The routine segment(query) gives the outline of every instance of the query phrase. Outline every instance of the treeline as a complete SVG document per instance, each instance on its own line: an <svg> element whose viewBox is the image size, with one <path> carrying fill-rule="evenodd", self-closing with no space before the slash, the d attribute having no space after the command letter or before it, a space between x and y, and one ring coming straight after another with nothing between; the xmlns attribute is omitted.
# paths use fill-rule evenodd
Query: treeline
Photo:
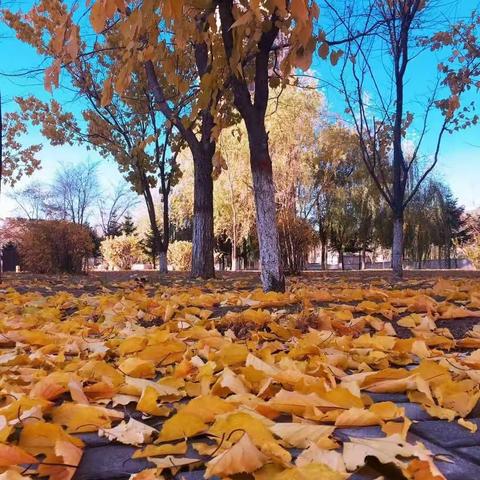
<svg viewBox="0 0 480 480"><path fill-rule="evenodd" d="M29 125L37 126L53 145L84 143L97 150L103 157L114 159L134 190L144 198L158 254L165 260L170 240L170 200L173 188L180 178L178 155L187 152L193 166L190 200L193 212L192 237L192 276L207 278L214 276L214 178L237 160L225 158L220 147L226 132L242 131L251 179L262 282L265 290L284 290L284 267L291 268L283 257L300 254L293 249L291 235L301 230L300 225L290 233L286 227L302 221L292 200L312 192L291 192L281 197L281 181L293 189L289 176L296 175L296 158L304 152L292 152L283 172L274 172L273 164L291 137L300 137L311 128L312 118L299 125L296 121L284 122L275 134L268 128L269 119L283 102L283 93L292 86L306 88L313 94L324 85L300 85L299 78L311 77L319 63L328 59L335 79L331 91L340 94L346 107L344 117L351 123L361 159L391 220L392 267L397 278L402 275L407 209L437 163L443 140L450 132L476 124L478 119L470 103L462 104L465 95L480 79L477 12L468 20L440 29L441 5L417 0L349 2L320 9L315 0L271 1L154 0L147 2L130 2L122 0L98 0L94 2L36 2L28 12L4 9L3 18L19 39L31 45L49 64L44 73L46 91L74 93L75 105L55 98L47 102L32 95L17 100L19 111L7 116L4 154L10 180L15 182L15 169L28 174L38 166L36 145L22 157L17 136ZM411 81L412 61L420 62L433 49L446 59L436 66L429 56L423 64L442 77L432 89L427 76ZM340 228L329 228L330 241L344 245L347 223ZM357 167L347 162L344 191L353 177L348 171ZM428 90L424 102L416 102L419 86ZM413 100L420 106L413 112L408 109ZM436 18L439 31L432 32L432 20ZM156 194L161 196L161 208L157 209ZM310 106L308 100L296 112ZM349 213L343 208L338 217ZM166 272L166 261L159 268Z"/></svg>
<svg viewBox="0 0 480 480"><path fill-rule="evenodd" d="M322 268L326 268L328 250L336 252L341 264L344 253L356 253L359 257L359 267L363 268L367 256L382 250L390 251L392 247L392 214L365 167L357 133L343 122L332 124L322 121L328 117L323 96L301 88L288 88L282 94L282 100L267 117L267 127L271 137L270 143L273 153L273 165L281 249L283 265L288 273L297 273L302 270L312 249L320 244ZM238 127L233 127L222 132L218 146L224 167L214 182L215 235L219 237L225 230L232 241L232 268L251 265L259 256L255 222L253 186L248 163L248 147L245 131ZM459 206L446 184L437 178L422 183L405 212L405 232L404 255L420 267L431 256L434 249L449 264L457 246L462 245L470 238L470 229L463 207ZM186 201L188 188L192 185L191 161L186 157L179 162L183 175L172 193L172 222L193 222L192 204ZM412 183L416 182L418 173L412 171Z"/></svg>

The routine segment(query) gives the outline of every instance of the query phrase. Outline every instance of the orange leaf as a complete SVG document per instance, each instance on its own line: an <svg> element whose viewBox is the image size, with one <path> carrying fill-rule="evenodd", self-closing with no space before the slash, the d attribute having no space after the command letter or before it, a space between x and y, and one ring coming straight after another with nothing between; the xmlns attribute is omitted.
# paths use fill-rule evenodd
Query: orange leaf
<svg viewBox="0 0 480 480"><path fill-rule="evenodd" d="M0 466L5 467L13 465L32 464L37 464L38 460L33 456L21 448L13 445L5 445L1 444L0 447Z"/></svg>

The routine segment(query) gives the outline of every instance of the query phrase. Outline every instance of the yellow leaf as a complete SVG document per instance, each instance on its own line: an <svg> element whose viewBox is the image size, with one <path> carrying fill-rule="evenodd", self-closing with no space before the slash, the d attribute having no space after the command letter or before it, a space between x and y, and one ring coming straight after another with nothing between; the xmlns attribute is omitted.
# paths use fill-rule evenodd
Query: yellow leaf
<svg viewBox="0 0 480 480"><path fill-rule="evenodd" d="M239 473L252 473L260 468L269 461L269 458L258 449L252 441L247 433L244 433L238 442L221 454L209 461L206 465L205 479L214 476L224 477Z"/></svg>
<svg viewBox="0 0 480 480"><path fill-rule="evenodd" d="M203 422L208 423L212 422L219 415L231 412L236 409L234 405L214 395L204 395L193 399L184 407L180 410L182 413L195 415L200 418Z"/></svg>
<svg viewBox="0 0 480 480"><path fill-rule="evenodd" d="M238 441L243 433L247 433L256 446L266 455L274 459L284 462L289 462L291 457L289 453L277 444L272 434L265 424L258 418L244 412L237 412L220 416L216 420L213 426L209 429L209 433L216 436L218 439L222 438L228 438L232 442Z"/></svg>
<svg viewBox="0 0 480 480"><path fill-rule="evenodd" d="M335 425L340 427L359 426L367 426L378 425L380 422L378 415L366 409L354 408L347 410L343 411L335 420Z"/></svg>
<svg viewBox="0 0 480 480"><path fill-rule="evenodd" d="M243 394L248 393L247 388L239 376L235 374L232 370L226 367L223 371L216 384L212 389L212 393L216 393L215 387L218 386L222 388L225 388L236 394Z"/></svg>
<svg viewBox="0 0 480 480"><path fill-rule="evenodd" d="M310 463L308 464L288 469L271 477L271 480L345 480L347 475L334 471L326 465L322 463Z"/></svg>
<svg viewBox="0 0 480 480"><path fill-rule="evenodd" d="M76 470L74 467L79 465L83 453L81 449L67 441L61 440L57 440L54 449L54 455L47 455L44 461L39 465L38 472L41 477L47 476L51 480L71 480L75 474Z"/></svg>
<svg viewBox="0 0 480 480"><path fill-rule="evenodd" d="M155 375L155 365L152 361L134 357L129 357L119 364L119 369L127 375L137 378L153 378Z"/></svg>
<svg viewBox="0 0 480 480"><path fill-rule="evenodd" d="M150 386L146 386L143 391L136 408L137 410L149 415L160 416L168 416L171 410L167 407L163 406L158 406L157 402L159 397L158 391Z"/></svg>
<svg viewBox="0 0 480 480"><path fill-rule="evenodd" d="M307 407L314 407L331 409L337 407L333 403L323 399L315 393L305 394L287 391L282 389L268 402L269 406L279 411L284 412L293 413L301 415Z"/></svg>
<svg viewBox="0 0 480 480"><path fill-rule="evenodd" d="M333 432L335 428L334 426L317 425L296 423L277 423L270 428L270 431L287 443L292 447L301 448L306 448L312 442L316 443L330 436Z"/></svg>
<svg viewBox="0 0 480 480"><path fill-rule="evenodd" d="M220 361L226 366L229 366L241 363L244 363L246 359L249 354L248 348L244 344L234 343L230 343L225 345L218 351L217 356Z"/></svg>
<svg viewBox="0 0 480 480"><path fill-rule="evenodd" d="M117 349L119 354L123 356L131 353L135 353L142 350L147 344L148 340L146 337L133 336L128 338L121 342Z"/></svg>
<svg viewBox="0 0 480 480"><path fill-rule="evenodd" d="M64 403L59 406L52 409L52 422L65 426L68 433L74 433L91 432L96 431L100 428L109 428L111 425L111 418L123 418L123 413L101 407L69 403Z"/></svg>
<svg viewBox="0 0 480 480"><path fill-rule="evenodd" d="M186 454L188 447L185 441L174 444L148 445L144 448L135 451L132 458L146 458L152 456L171 455Z"/></svg>
<svg viewBox="0 0 480 480"><path fill-rule="evenodd" d="M188 438L196 435L207 430L207 424L198 416L180 411L180 412L174 415L169 419L165 421L162 427L158 441L163 442Z"/></svg>
<svg viewBox="0 0 480 480"><path fill-rule="evenodd" d="M146 347L139 352L138 357L145 360L150 360L159 365L169 365L178 361L180 361L186 349L185 343L178 341L172 341L174 340L164 343L166 344L150 345Z"/></svg>
<svg viewBox="0 0 480 480"><path fill-rule="evenodd" d="M162 477L157 475L158 470L156 469L158 468L151 468L153 469L148 469L144 470L141 472L130 476L129 480L162 480Z"/></svg>
<svg viewBox="0 0 480 480"><path fill-rule="evenodd" d="M130 377L126 377L125 380L126 388L129 394L134 394L141 395L145 388L150 387L156 391L159 396L177 396L180 394L177 388L172 387L167 385L162 385L158 383L146 379L142 379Z"/></svg>
<svg viewBox="0 0 480 480"><path fill-rule="evenodd" d="M50 454L54 453L54 447L57 441L66 441L78 447L83 447L83 442L77 438L67 434L60 425L56 425L51 423L39 422L25 423L20 434L19 445L28 452L34 455L43 454Z"/></svg>

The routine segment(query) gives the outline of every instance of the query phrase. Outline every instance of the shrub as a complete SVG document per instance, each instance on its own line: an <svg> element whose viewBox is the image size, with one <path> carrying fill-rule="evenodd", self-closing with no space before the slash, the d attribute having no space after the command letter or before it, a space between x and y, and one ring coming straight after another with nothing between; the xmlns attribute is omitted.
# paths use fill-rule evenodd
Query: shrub
<svg viewBox="0 0 480 480"><path fill-rule="evenodd" d="M311 248L315 246L318 240L315 231L309 222L290 213L282 212L279 218L278 224L279 228L279 235L282 258L284 269L287 274L298 274L303 270Z"/></svg>
<svg viewBox="0 0 480 480"><path fill-rule="evenodd" d="M34 220L30 221L21 221L17 222L15 242L19 252L22 268L33 273L82 273L86 268L88 258L93 254L94 246L90 232L87 227L64 221L52 220Z"/></svg>
<svg viewBox="0 0 480 480"><path fill-rule="evenodd" d="M103 257L110 269L130 270L134 263L142 262L144 258L140 239L135 235L127 235L123 234L116 237L108 237L101 242L100 250Z"/></svg>
<svg viewBox="0 0 480 480"><path fill-rule="evenodd" d="M170 244L168 250L168 263L172 266L173 270L180 271L188 271L191 269L192 259L192 242L188 241L175 241Z"/></svg>

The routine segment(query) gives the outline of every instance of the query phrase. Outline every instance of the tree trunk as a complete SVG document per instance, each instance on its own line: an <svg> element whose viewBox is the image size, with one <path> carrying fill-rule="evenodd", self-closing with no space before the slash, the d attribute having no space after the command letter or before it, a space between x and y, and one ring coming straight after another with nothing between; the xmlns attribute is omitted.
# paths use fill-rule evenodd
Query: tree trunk
<svg viewBox="0 0 480 480"><path fill-rule="evenodd" d="M213 254L214 246L213 213L213 195L212 162L213 152L200 150L194 153L194 203L192 264L191 276L195 278L200 277L206 279L214 277L214 258Z"/></svg>
<svg viewBox="0 0 480 480"><path fill-rule="evenodd" d="M342 267L342 271L346 270L345 269L344 254L344 252L342 248L339 252L339 259L341 263Z"/></svg>
<svg viewBox="0 0 480 480"><path fill-rule="evenodd" d="M258 125L249 125L249 140L251 167L255 198L257 230L260 254L261 276L264 291L285 291L285 281L281 258L279 238L276 214L275 192L273 178L272 164L268 147L268 136L262 122L254 122Z"/></svg>
<svg viewBox="0 0 480 480"><path fill-rule="evenodd" d="M159 251L159 272L162 273L167 273L168 271L167 251Z"/></svg>
<svg viewBox="0 0 480 480"><path fill-rule="evenodd" d="M227 171L229 184L230 196L230 200L232 212L232 242L231 265L231 271L237 271L237 231L238 227L237 222L237 209L234 192L233 182L231 176L231 170L227 162Z"/></svg>
<svg viewBox="0 0 480 480"><path fill-rule="evenodd" d="M403 216L398 215L394 217L393 224L393 233L392 256L392 268L393 274L395 279L401 279L403 275L403 252L404 230L404 223Z"/></svg>
<svg viewBox="0 0 480 480"><path fill-rule="evenodd" d="M321 246L321 269L323 270L327 270L327 246L326 241L323 241L322 239Z"/></svg>
<svg viewBox="0 0 480 480"><path fill-rule="evenodd" d="M168 261L167 256L170 239L170 228L169 205L169 198L170 188L167 189L165 184L163 181L161 192L162 190L163 216L163 239L160 243L158 247L159 261L159 273L168 273Z"/></svg>
<svg viewBox="0 0 480 480"><path fill-rule="evenodd" d="M237 269L237 257L236 250L237 246L236 235L235 233L232 243L232 264L231 269L232 271L236 271Z"/></svg>
<svg viewBox="0 0 480 480"><path fill-rule="evenodd" d="M231 262L231 271L237 271L237 219L236 208L234 204L233 194L232 196L232 239Z"/></svg>

